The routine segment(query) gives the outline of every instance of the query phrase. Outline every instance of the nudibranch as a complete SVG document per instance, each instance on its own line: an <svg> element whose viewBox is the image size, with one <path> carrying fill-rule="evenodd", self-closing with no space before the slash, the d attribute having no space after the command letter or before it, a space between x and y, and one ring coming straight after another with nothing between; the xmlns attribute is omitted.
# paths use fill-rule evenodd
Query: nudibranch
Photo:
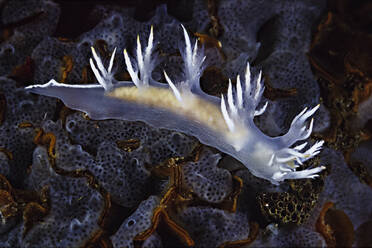
<svg viewBox="0 0 372 248"><path fill-rule="evenodd" d="M133 82L115 80L112 70L116 48L113 52L107 70L100 58L92 47L93 58L90 59L90 66L99 84L95 85L71 85L59 83L52 79L47 84L29 86L25 90L34 93L59 98L70 108L84 112L93 119L99 120L108 119L117 119L133 121L142 121L152 126L178 131L198 138L202 143L216 148L221 151L230 155L242 163L256 176L267 180L276 185L286 179L315 178L325 167L323 166L300 170L300 166L306 161L319 153L323 144L323 140L310 145L306 142L297 144L309 137L312 131L313 121L307 122L319 107L319 105L310 109L306 108L294 118L287 133L278 137L270 137L264 134L253 122L254 117L263 114L267 106L267 101L263 106L258 108L264 89L261 71L256 77L252 77L250 67L248 63L243 77L237 76L235 87L229 82L227 94L220 98L209 95L202 91L200 84L200 79L205 58L202 49L198 49L197 39L193 45L185 28L182 25L185 41L185 49L181 51L182 58L184 62L184 81L175 84L164 71L165 80L168 84L157 82L152 77L152 72L155 66L155 59L152 53L154 49L154 39L152 26L149 36L147 46L143 49L138 35L137 40L136 61L128 56L128 52L124 49L124 58L127 69Z"/></svg>

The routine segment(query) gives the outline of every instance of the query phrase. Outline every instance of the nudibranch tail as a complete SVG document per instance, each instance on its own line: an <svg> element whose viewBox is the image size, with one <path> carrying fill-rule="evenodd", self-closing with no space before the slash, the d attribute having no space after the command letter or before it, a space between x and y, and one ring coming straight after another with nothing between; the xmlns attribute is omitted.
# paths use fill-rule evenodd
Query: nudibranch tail
<svg viewBox="0 0 372 248"><path fill-rule="evenodd" d="M208 95L201 90L200 83L200 77L203 71L205 58L203 48L199 49L197 39L193 44L186 30L182 25L185 43L185 47L181 52L184 65L184 80L174 83L164 70L164 76L168 86L154 80L151 75L156 63L156 56L152 55L154 48L154 40L153 27L151 27L146 47L143 50L139 35L136 41L135 57L131 59L125 49L123 53L127 70L133 82L116 82L112 72L116 47L113 52L107 70L93 47L90 65L99 85L79 85L61 84L52 79L47 84L30 86L26 88L30 92L59 98L69 107L86 113L93 119L120 119L134 121L143 121L153 126L182 132L197 137L201 143L212 146L232 156L243 163L254 175L268 180L275 184L287 179L314 178L326 167L322 166L303 170L299 170L302 164L319 153L325 141L319 141L310 146L307 142L297 143L308 138L311 134L314 120L307 121L318 110L319 104L310 110L306 108L294 118L288 131L284 136L272 138L266 135L256 126L253 120L255 116L263 114L268 106L268 102L263 103L259 108L264 90L264 86L261 71L253 78L249 63L247 63L244 76L237 75L235 87L230 79L227 93L220 98Z"/></svg>

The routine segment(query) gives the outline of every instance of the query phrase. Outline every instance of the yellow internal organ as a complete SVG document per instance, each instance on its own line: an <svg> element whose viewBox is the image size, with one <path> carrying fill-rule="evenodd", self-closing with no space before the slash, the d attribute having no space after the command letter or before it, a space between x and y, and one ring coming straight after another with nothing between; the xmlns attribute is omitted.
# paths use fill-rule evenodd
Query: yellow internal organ
<svg viewBox="0 0 372 248"><path fill-rule="evenodd" d="M208 102L197 96L190 93L182 94L181 92L182 102L178 101L171 90L165 88L149 87L138 88L135 86L131 87L121 87L107 93L108 96L152 107L165 109L169 111L192 120L203 124L216 132L221 133L228 134L229 132L218 105Z"/></svg>

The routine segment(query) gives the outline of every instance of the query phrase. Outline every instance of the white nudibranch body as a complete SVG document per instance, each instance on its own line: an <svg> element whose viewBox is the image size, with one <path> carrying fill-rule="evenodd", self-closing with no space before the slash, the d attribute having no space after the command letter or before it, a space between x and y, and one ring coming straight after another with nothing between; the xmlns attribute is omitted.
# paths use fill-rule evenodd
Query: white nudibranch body
<svg viewBox="0 0 372 248"><path fill-rule="evenodd" d="M112 54L107 71L92 47L93 58L89 63L100 85L73 85L61 84L52 79L47 84L28 86L26 90L35 93L59 98L70 108L85 112L93 119L118 119L134 121L143 121L153 126L179 131L196 137L203 143L216 148L232 156L244 164L255 176L266 179L276 184L286 179L315 178L325 167L319 167L302 170L298 169L304 162L318 154L324 142L319 141L309 147L306 142L293 147L295 143L306 139L311 135L313 124L313 118L308 125L307 121L315 112L319 105L311 109L306 108L294 118L289 130L285 135L273 138L266 135L257 128L253 121L254 117L263 114L267 106L267 101L261 108L257 108L264 90L261 71L253 80L248 63L243 77L237 76L235 87L229 82L227 95L220 98L208 95L201 90L199 81L203 68L204 55L202 49L198 50L197 41L192 45L186 30L182 25L186 48L181 53L185 64L184 72L185 78L183 82L175 83L164 73L168 86L152 79L151 73L155 66L155 59L152 55L154 40L152 27L146 47L143 51L139 38L137 39L136 62L132 60L124 49L124 57L127 69L133 82L116 81L111 71L113 66L115 50Z"/></svg>

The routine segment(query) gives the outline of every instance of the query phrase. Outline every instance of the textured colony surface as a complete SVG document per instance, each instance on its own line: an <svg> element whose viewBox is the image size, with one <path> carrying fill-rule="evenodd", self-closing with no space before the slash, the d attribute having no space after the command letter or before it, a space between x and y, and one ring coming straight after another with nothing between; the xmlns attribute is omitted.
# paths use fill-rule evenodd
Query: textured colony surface
<svg viewBox="0 0 372 248"><path fill-rule="evenodd" d="M199 161L195 162L191 162L184 165L183 169L185 182L188 187L199 197L209 202L216 203L223 201L232 191L232 177L228 170L223 169L217 167L219 161L221 157L219 154L214 154L207 150L200 156Z"/></svg>
<svg viewBox="0 0 372 248"><path fill-rule="evenodd" d="M145 8L133 1L110 1L106 4L95 1L10 0L0 2L0 247L219 247L334 247L369 246L372 228L371 129L363 127L371 124L370 66L363 64L371 54L367 45L356 45L351 41L372 41L362 17L372 9L369 5L339 7L345 0L335 4L312 0L278 0L244 1L236 0L154 1ZM175 105L188 101L192 109L183 110L193 118L204 116L198 105L209 106L209 116L216 117L217 121L200 118L190 129L177 114L167 119L160 110L152 122L130 116L152 116L143 108L136 107L137 98L122 108L129 116L124 120L93 118L109 112L117 118L114 108L104 107L103 92L115 94L145 96L142 100L152 104L169 100ZM62 84L94 87L85 90L97 95L78 92L75 99L93 107L91 117L77 110L83 106L65 106L60 100L24 91L25 86L44 84L53 78ZM264 154L262 145L257 153L249 149L250 158L256 154L258 159L246 165L246 158L239 155L247 146L244 134L247 126L264 137L281 137L285 150ZM263 156L276 163L262 171L257 170ZM354 8L357 18L353 18L342 12ZM158 88L152 91L141 88L143 82ZM203 102L193 100L188 91L200 96ZM252 92L247 90L247 78L251 79ZM91 105L92 99L102 100L101 105ZM311 69L310 63L320 77L318 82ZM204 129L206 123L214 123L210 128Z"/></svg>
<svg viewBox="0 0 372 248"><path fill-rule="evenodd" d="M46 149L40 147L35 149L33 161L33 169L28 179L28 183L32 189L39 190L44 186L48 185L50 190L50 194L55 196L51 198L51 213L43 219L42 223L32 228L27 235L22 241L23 246L28 247L47 247L49 246L58 247L62 246L67 247L73 247L82 246L93 233L99 230L98 219L104 206L102 197L99 193L88 186L84 178L72 178L60 176L54 172L49 163ZM55 235L47 235L52 232ZM46 237L41 239L40 237Z"/></svg>
<svg viewBox="0 0 372 248"><path fill-rule="evenodd" d="M150 228L151 224L151 219L154 210L159 203L159 199L155 196L150 196L149 198L141 202L137 207L136 211L125 220L120 227L116 233L111 238L114 247L134 247L133 241L134 237L141 232L145 231L146 229ZM161 245L161 239L158 245L162 246Z"/></svg>
<svg viewBox="0 0 372 248"><path fill-rule="evenodd" d="M180 213L179 216L180 220L193 237L196 243L196 247L216 247L228 241L232 241L241 240L248 237L250 230L248 220L248 216L239 212L235 213L229 213L222 210L205 207L189 207ZM231 232L232 229L236 232Z"/></svg>

